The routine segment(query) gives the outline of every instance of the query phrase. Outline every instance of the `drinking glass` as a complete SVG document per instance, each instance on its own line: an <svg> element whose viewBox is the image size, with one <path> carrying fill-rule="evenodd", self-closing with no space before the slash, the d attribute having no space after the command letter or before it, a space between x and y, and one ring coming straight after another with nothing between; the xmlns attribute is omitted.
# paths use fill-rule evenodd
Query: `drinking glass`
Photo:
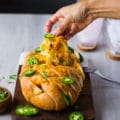
<svg viewBox="0 0 120 120"><path fill-rule="evenodd" d="M80 32L77 34L78 42L78 47L83 50L92 50L96 48L97 41L101 32L101 31L103 24L103 20L105 19L101 18L99 18L93 21L93 22Z"/></svg>
<svg viewBox="0 0 120 120"><path fill-rule="evenodd" d="M120 20L114 19L107 19L106 22L106 34L107 38L106 36L107 40L107 45L108 49L107 50L107 54L109 57L109 58L117 60L120 60Z"/></svg>

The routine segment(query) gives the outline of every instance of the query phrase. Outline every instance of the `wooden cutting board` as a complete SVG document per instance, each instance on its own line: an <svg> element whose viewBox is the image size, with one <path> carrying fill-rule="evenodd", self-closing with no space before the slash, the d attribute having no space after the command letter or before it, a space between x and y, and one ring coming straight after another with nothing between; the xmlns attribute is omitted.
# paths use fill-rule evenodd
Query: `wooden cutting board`
<svg viewBox="0 0 120 120"><path fill-rule="evenodd" d="M19 79L17 79L16 84L15 90L13 103L12 108L11 114L12 118L12 120L69 120L69 117L70 113L77 110L77 111L81 111L84 115L85 116L85 120L95 120L95 116L93 102L91 86L89 74L88 73L84 73L86 74L86 80L84 82L84 86L82 91L80 95L78 100L77 101L73 106L66 109L60 112L52 111L51 112L42 110L40 108L40 113L38 115L30 117L20 116L15 113L16 106L19 105L28 105L29 103L27 102L22 94L20 84ZM21 65L19 68L18 76L19 74L21 69Z"/></svg>

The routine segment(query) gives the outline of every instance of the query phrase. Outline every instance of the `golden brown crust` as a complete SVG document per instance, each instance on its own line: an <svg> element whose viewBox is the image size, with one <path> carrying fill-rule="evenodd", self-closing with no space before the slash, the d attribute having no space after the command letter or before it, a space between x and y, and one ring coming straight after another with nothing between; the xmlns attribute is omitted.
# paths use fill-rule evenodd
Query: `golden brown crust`
<svg viewBox="0 0 120 120"><path fill-rule="evenodd" d="M69 104L70 102L70 105L74 104L79 96L83 86L83 81L85 78L83 70L79 62L79 61L75 55L70 55L72 54L68 51L68 47L65 45L67 45L65 41L60 42L60 40L58 40L58 38L60 39L63 37L58 37L56 43L55 41L55 46L59 47L58 51L64 50L62 54L61 55L61 51L58 55L52 50L48 52L47 50L42 53L37 53L33 51L29 52L26 56L25 61L22 67L19 78L20 78L20 80L22 92L26 100L36 106L45 110L54 110L58 111L63 109L67 107ZM33 56L38 60L41 62L38 65L37 63L31 66L28 62L28 59L32 57ZM71 84L67 84L62 81L63 76L64 77L69 77L73 79L74 81L75 82ZM31 69L35 70L35 74L31 76L25 76L25 72ZM66 100L64 100L69 98L70 99L69 103L66 103ZM67 95L67 98L64 98L63 93ZM46 44L42 44L42 46L46 47ZM47 54L50 52L51 52L51 54ZM62 49L61 46L64 46ZM48 39L47 42L49 42ZM48 46L47 46L48 48L50 47ZM50 62L49 60L50 58Z"/></svg>
<svg viewBox="0 0 120 120"><path fill-rule="evenodd" d="M120 55L117 55L113 54L108 48L107 52L107 56L111 59L116 60L120 60Z"/></svg>
<svg viewBox="0 0 120 120"><path fill-rule="evenodd" d="M96 49L96 45L92 46L84 46L80 44L78 44L78 48L81 50L86 51L91 51Z"/></svg>

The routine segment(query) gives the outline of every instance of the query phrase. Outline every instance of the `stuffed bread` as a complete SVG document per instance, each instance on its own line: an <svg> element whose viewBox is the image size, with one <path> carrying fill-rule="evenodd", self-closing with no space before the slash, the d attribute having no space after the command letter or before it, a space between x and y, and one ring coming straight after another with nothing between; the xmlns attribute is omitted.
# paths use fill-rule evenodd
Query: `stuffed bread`
<svg viewBox="0 0 120 120"><path fill-rule="evenodd" d="M28 102L42 109L47 110L52 110L59 111L65 109L65 108L74 104L78 98L83 87L83 82L85 78L85 76L79 60L74 51L70 50L70 48L67 44L66 38L65 40L63 36L56 36L52 34L46 34L45 37L44 41L39 45L41 46L34 51L30 51L26 56L22 67L19 78L20 80L21 88L23 95Z"/></svg>

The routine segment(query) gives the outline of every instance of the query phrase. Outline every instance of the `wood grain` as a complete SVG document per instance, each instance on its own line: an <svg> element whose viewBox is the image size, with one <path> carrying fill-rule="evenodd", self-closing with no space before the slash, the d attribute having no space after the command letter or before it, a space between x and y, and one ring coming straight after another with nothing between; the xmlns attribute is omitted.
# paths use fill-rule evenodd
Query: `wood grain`
<svg viewBox="0 0 120 120"><path fill-rule="evenodd" d="M93 102L91 86L89 74L88 73L84 73L86 74L86 80L84 82L84 87L79 97L79 98L73 106L68 108L64 110L59 112L53 111L50 112L46 111L40 109L40 113L38 115L30 117L18 116L15 112L16 106L19 105L25 105L29 104L25 99L23 95L22 95L19 79L17 79L16 84L15 90L13 103L12 108L11 114L12 118L12 120L69 120L69 114L72 112L78 110L76 111L81 111L84 115L85 116L85 120L95 120L95 116ZM19 68L18 77L21 69L21 65Z"/></svg>

